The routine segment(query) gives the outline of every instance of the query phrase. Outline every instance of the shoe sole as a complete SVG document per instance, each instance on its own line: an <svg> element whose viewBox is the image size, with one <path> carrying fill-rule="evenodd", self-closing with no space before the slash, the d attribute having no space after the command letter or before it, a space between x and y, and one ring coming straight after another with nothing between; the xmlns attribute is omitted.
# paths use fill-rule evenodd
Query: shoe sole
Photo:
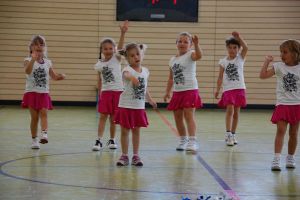
<svg viewBox="0 0 300 200"><path fill-rule="evenodd" d="M185 149L176 148L176 151L185 151Z"/></svg>
<svg viewBox="0 0 300 200"><path fill-rule="evenodd" d="M40 147L31 147L31 149L40 149Z"/></svg>
<svg viewBox="0 0 300 200"><path fill-rule="evenodd" d="M272 171L281 171L281 168L271 168Z"/></svg>
<svg viewBox="0 0 300 200"><path fill-rule="evenodd" d="M39 142L39 143L44 144L48 143L48 140L46 139L41 139Z"/></svg>
<svg viewBox="0 0 300 200"><path fill-rule="evenodd" d="M92 148L92 151L100 151L100 149Z"/></svg>
<svg viewBox="0 0 300 200"><path fill-rule="evenodd" d="M143 166L143 163L139 163L135 164L132 164L132 166L141 167Z"/></svg>
<svg viewBox="0 0 300 200"><path fill-rule="evenodd" d="M125 164L119 163L115 164L120 167L124 166L128 166L129 164L130 163Z"/></svg>
<svg viewBox="0 0 300 200"><path fill-rule="evenodd" d="M113 150L117 149L117 147L110 147L108 148Z"/></svg>
<svg viewBox="0 0 300 200"><path fill-rule="evenodd" d="M297 167L290 165L286 165L286 168L289 169L295 169Z"/></svg>

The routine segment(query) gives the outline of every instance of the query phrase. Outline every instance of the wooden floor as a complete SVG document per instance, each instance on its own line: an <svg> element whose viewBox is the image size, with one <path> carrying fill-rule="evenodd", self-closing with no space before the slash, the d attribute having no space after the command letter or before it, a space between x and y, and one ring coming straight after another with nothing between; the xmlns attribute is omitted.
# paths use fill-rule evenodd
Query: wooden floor
<svg viewBox="0 0 300 200"><path fill-rule="evenodd" d="M142 129L140 154L144 162L144 167L140 168L131 166L125 167L116 167L115 164L120 155L120 148L114 151L106 148L99 152L91 152L96 135L98 118L94 107L58 107L54 110L49 112L49 143L41 146L40 150L30 150L31 140L29 126L29 110L23 110L18 106L0 106L0 200L55 200L59 199L68 200L86 199L91 200L111 200L115 199L130 200L173 200L190 199L195 200L202 195L211 200L217 198L221 192L236 199L249 200L300 200L300 158L297 159L298 169L288 170L283 167L282 172L271 172L270 165L273 155L273 143L275 132L275 127L270 121L272 110L242 110L239 124L238 135L239 145L232 147L227 147L224 142L224 110L203 109L196 112L196 117L198 129L197 134L200 146L200 151L194 155L176 151L177 138L174 132L174 123L172 113L161 109L157 112L147 109L150 127ZM283 158L287 155L286 140L283 152ZM105 139L110 135L106 131ZM119 128L117 136L119 141ZM296 154L299 154L299 147Z"/></svg>

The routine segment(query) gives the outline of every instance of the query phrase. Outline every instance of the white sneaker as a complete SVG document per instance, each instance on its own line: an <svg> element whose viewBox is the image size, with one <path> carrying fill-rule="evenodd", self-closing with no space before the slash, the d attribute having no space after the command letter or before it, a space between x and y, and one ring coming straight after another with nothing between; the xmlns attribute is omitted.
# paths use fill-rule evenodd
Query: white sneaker
<svg viewBox="0 0 300 200"><path fill-rule="evenodd" d="M234 146L233 134L231 132L230 134L229 132L228 137L226 142L227 146Z"/></svg>
<svg viewBox="0 0 300 200"><path fill-rule="evenodd" d="M49 143L48 142L48 136L46 132L42 132L40 139L40 143L43 144Z"/></svg>
<svg viewBox="0 0 300 200"><path fill-rule="evenodd" d="M98 151L102 148L102 144L100 140L98 140L100 139L96 140L95 144L92 148L93 151Z"/></svg>
<svg viewBox="0 0 300 200"><path fill-rule="evenodd" d="M40 147L39 142L37 136L36 138L32 139L32 142L31 149L40 149Z"/></svg>
<svg viewBox="0 0 300 200"><path fill-rule="evenodd" d="M231 133L232 132L227 132L226 130L224 137L226 143L228 141L228 137Z"/></svg>
<svg viewBox="0 0 300 200"><path fill-rule="evenodd" d="M107 145L109 148L110 149L117 149L118 148L117 144L116 144L114 139L110 139L107 143Z"/></svg>
<svg viewBox="0 0 300 200"><path fill-rule="evenodd" d="M236 135L234 134L232 134L232 137L234 145L237 145L238 143L237 138L236 140Z"/></svg>
<svg viewBox="0 0 300 200"><path fill-rule="evenodd" d="M281 171L280 162L280 157L277 157L275 156L272 162L271 170L274 171Z"/></svg>
<svg viewBox="0 0 300 200"><path fill-rule="evenodd" d="M199 149L198 145L196 140L189 140L189 142L188 142L186 147L186 151L195 152Z"/></svg>
<svg viewBox="0 0 300 200"><path fill-rule="evenodd" d="M187 139L180 139L180 141L177 147L176 148L177 151L184 151L186 148L188 141Z"/></svg>
<svg viewBox="0 0 300 200"><path fill-rule="evenodd" d="M293 155L287 155L286 160L286 168L291 168L292 169L296 168L296 166L295 159Z"/></svg>

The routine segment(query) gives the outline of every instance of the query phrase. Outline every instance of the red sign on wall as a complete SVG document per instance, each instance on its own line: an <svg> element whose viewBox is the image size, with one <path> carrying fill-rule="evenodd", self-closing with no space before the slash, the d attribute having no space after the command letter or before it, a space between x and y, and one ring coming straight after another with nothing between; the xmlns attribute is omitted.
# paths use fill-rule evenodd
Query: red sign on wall
<svg viewBox="0 0 300 200"><path fill-rule="evenodd" d="M154 4L159 2L159 0L152 0L152 4L154 5ZM173 4L176 5L177 4L177 0L173 0Z"/></svg>

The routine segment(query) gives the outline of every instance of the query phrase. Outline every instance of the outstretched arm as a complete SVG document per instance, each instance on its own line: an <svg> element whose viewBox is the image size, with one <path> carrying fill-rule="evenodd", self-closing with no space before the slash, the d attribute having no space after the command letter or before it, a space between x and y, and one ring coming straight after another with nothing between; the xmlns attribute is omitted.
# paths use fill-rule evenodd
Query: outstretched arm
<svg viewBox="0 0 300 200"><path fill-rule="evenodd" d="M245 41L238 32L234 31L233 33L232 31L232 35L240 42L242 48L241 55L243 59L245 58L247 53L248 49L247 43Z"/></svg>
<svg viewBox="0 0 300 200"><path fill-rule="evenodd" d="M195 50L196 51L192 53L191 57L193 61L200 60L202 56L202 51L199 45L199 41L198 36L194 35L192 38L192 41L194 45Z"/></svg>
<svg viewBox="0 0 300 200"><path fill-rule="evenodd" d="M50 77L54 80L61 80L65 79L65 74L55 73L52 67L49 69L49 71Z"/></svg>
<svg viewBox="0 0 300 200"><path fill-rule="evenodd" d="M268 70L269 65L273 60L274 59L273 56L267 56L266 55L265 60L262 67L260 72L260 76L258 76L262 79L266 79L272 77L275 73L275 71L273 67L272 67L269 69Z"/></svg>

